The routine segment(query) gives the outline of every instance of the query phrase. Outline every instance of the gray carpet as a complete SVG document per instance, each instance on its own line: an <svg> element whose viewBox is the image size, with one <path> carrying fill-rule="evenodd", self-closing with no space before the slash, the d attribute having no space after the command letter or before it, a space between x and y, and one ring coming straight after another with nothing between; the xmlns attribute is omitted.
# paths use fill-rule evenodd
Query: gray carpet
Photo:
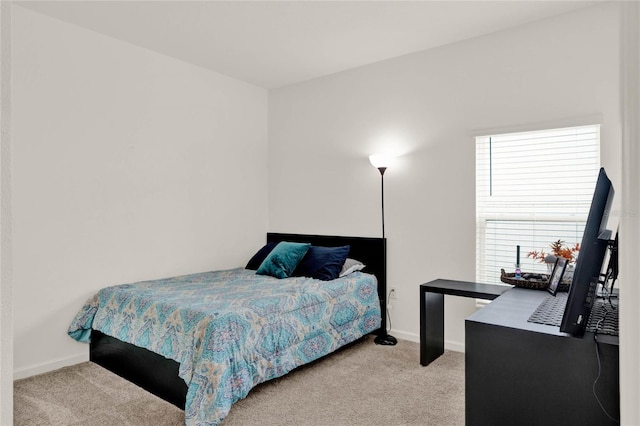
<svg viewBox="0 0 640 426"><path fill-rule="evenodd" d="M280 378L261 385L252 390L247 398L235 404L222 425L464 425L464 354L448 351L428 367L420 367L418 344L401 340L396 347L375 346L370 337L362 341ZM92 363L84 363L45 374L17 381L14 386L14 425L184 425L184 415L182 411Z"/></svg>

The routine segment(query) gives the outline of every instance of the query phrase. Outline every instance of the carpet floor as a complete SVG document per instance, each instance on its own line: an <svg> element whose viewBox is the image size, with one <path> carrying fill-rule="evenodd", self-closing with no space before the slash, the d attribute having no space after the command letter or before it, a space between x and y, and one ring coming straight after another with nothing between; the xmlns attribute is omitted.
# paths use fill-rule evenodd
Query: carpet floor
<svg viewBox="0 0 640 426"><path fill-rule="evenodd" d="M253 389L247 397L234 405L223 425L323 425L464 425L464 354L448 351L426 368L419 365L419 344L402 340L395 346L378 346L368 337L363 340L309 365L299 368L285 376L260 385ZM113 425L184 425L183 411L100 367L88 362L40 375L16 381L14 385L14 425L82 425L86 426Z"/></svg>

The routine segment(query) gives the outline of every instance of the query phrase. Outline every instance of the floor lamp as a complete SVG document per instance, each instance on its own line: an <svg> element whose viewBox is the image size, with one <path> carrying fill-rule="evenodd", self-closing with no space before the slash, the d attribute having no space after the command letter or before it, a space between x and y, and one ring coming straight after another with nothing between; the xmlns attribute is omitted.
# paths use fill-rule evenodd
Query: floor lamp
<svg viewBox="0 0 640 426"><path fill-rule="evenodd" d="M392 159L391 157L384 155L371 155L369 158L371 164L379 170L381 177L381 207L382 229L382 238L385 239L384 201L384 174ZM386 326L385 327L384 333L377 336L374 340L375 344L386 345L397 345L397 339L387 333ZM384 249L385 274L386 276L386 240L383 245ZM386 295L384 295L385 299L385 311L382 315L387 315L390 321L386 307L387 304ZM385 290L386 292L386 285Z"/></svg>

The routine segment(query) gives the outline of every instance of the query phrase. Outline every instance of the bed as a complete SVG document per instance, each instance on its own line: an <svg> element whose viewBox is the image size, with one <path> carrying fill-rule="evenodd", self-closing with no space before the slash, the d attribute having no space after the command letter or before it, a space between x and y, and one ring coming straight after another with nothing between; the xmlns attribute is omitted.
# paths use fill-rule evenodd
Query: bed
<svg viewBox="0 0 640 426"><path fill-rule="evenodd" d="M299 366L322 357L368 333L386 334L385 308L386 280L385 239L376 238L347 237L269 233L266 243L291 242L326 247L350 246L349 257L362 261L367 266L364 270L328 282L304 277L280 279L259 275L243 267L105 288L84 306L70 327L70 335L80 341L90 341L91 360L185 410L186 424L220 424L234 402L245 397L254 385L283 375Z"/></svg>

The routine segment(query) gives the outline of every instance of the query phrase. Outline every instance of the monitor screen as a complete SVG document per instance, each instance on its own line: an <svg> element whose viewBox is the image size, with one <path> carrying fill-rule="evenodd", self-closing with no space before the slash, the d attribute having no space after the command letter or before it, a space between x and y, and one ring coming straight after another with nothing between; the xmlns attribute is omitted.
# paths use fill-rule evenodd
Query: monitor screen
<svg viewBox="0 0 640 426"><path fill-rule="evenodd" d="M598 283L611 233L606 228L614 192L613 186L606 174L605 170L601 168L598 177L586 224L564 313L560 328L560 331L576 336L583 336L596 293Z"/></svg>

